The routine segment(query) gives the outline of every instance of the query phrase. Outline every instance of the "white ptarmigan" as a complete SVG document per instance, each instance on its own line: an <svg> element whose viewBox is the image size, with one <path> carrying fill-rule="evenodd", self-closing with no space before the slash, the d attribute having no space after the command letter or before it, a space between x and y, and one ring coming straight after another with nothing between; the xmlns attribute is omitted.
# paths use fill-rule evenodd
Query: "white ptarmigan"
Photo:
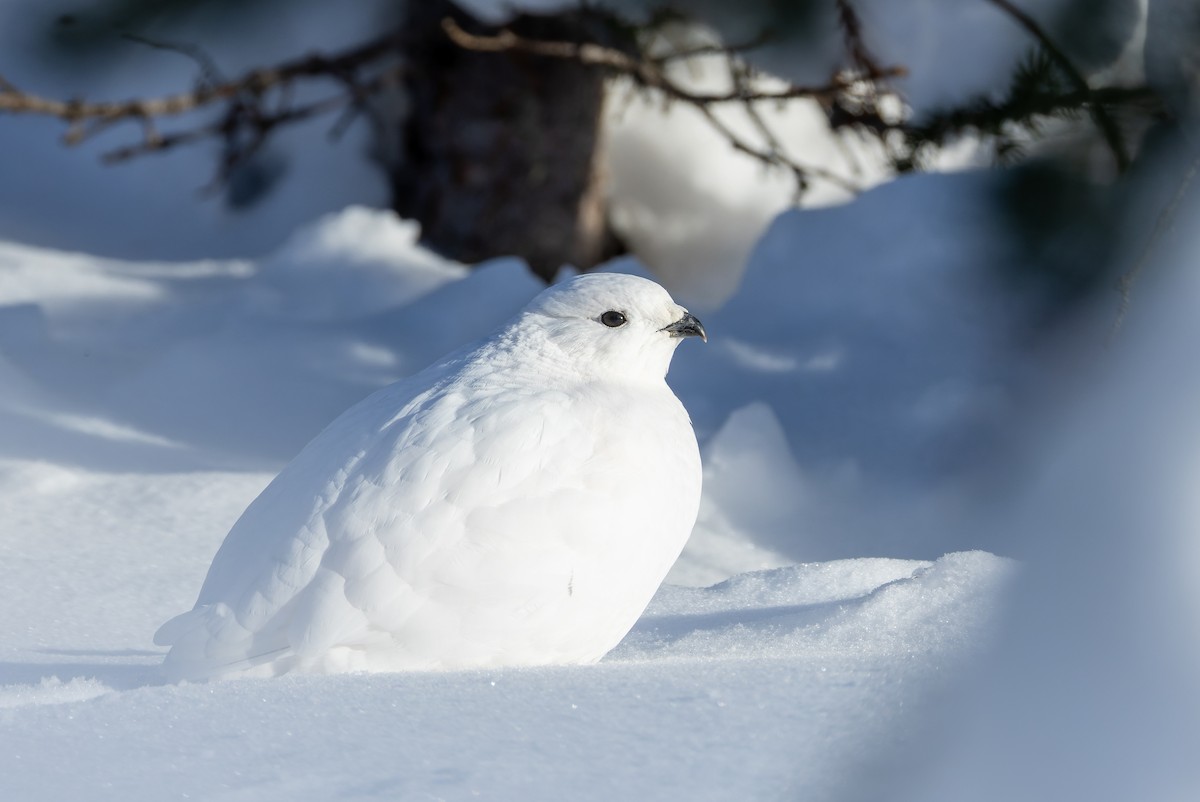
<svg viewBox="0 0 1200 802"><path fill-rule="evenodd" d="M544 291L492 336L450 355L422 372L379 390L338 417L288 464L236 522L214 559L194 608L162 625L154 642L171 646L163 670L174 680L303 672L390 671L595 662L617 644L641 614L688 538L697 514L701 488L701 462L689 416L664 380L676 346L685 335L707 337L701 323L651 281L628 275L586 274Z"/></svg>

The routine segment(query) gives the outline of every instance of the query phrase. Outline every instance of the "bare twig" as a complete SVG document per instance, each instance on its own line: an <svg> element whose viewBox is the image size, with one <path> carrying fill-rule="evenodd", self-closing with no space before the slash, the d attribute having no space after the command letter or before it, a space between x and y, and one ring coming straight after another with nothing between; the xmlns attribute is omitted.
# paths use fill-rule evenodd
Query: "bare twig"
<svg viewBox="0 0 1200 802"><path fill-rule="evenodd" d="M850 88L858 79L838 75L829 83L815 86L791 85L779 90L751 90L744 86L736 86L727 92L705 93L691 91L671 80L661 67L668 57L655 60L637 58L619 50L592 43L582 43L528 39L505 29L494 35L477 35L466 32L450 17L443 20L443 28L450 39L464 49L486 52L521 52L544 57L557 58L606 69L628 77L643 86L659 90L671 98L695 105L756 101L782 101L800 98L832 97ZM882 71L884 76L896 77L906 73L903 67L890 67Z"/></svg>
<svg viewBox="0 0 1200 802"><path fill-rule="evenodd" d="M246 93L257 97L274 88L283 86L302 78L319 78L351 72L374 62L394 51L402 41L401 35L393 34L376 39L340 54L330 56L315 54L270 67L253 70L233 80L201 86L192 91L158 97L112 102L90 102L80 99L56 100L21 91L0 77L0 112L57 117L71 125L85 121L99 123L179 116L216 103L227 102ZM76 144L104 129L107 125L96 125L84 130L73 129L68 138L68 144Z"/></svg>
<svg viewBox="0 0 1200 802"><path fill-rule="evenodd" d="M230 135L240 124L232 113L228 113L215 122L192 129L146 139L139 143L119 148L105 153L102 158L107 163L117 163L142 155L167 150L180 145L190 144L210 138ZM265 134L281 126L317 117L352 104L354 98L345 94L338 94L300 106L289 106L277 112L259 115L247 127ZM361 92L369 92L394 80L399 67L361 85Z"/></svg>
<svg viewBox="0 0 1200 802"><path fill-rule="evenodd" d="M66 122L65 142L76 146L125 121L139 124L142 139L102 154L108 164L213 138L224 140L224 154L217 172L218 182L262 146L269 135L281 126L342 109L329 134L337 138L362 112L371 115L371 96L397 79L400 68L380 69L379 64L409 43L402 33L392 33L336 54L315 54L225 79L212 58L199 47L155 41L132 35L126 37L146 45L183 54L197 63L202 76L194 90L165 96L118 101L59 100L21 91L0 76L0 113L52 116ZM763 88L752 70L738 59L738 54L763 44L765 35L738 45L705 44L658 54L625 51L592 42L547 41L525 38L505 29L490 35L472 34L448 17L441 23L447 38L461 48L481 52L514 52L573 61L629 78L635 86L660 92L666 102L682 102L699 110L710 126L739 151L766 164L784 168L795 176L799 192L806 188L810 178L822 178L852 192L860 189L841 175L791 159L756 105L762 102L779 103L802 98L817 100L827 107L855 108L850 95L881 78L903 75L902 67L880 67L860 44L853 57L857 70L837 72L826 84ZM668 68L675 63L703 55L720 55L729 60L731 87L721 92L694 91L673 78ZM303 79L325 79L341 83L341 91L301 106L292 101L292 87ZM756 130L761 145L736 132L714 112L715 106L739 104ZM176 131L160 131L155 122L215 106L224 108L215 119ZM847 12L855 27L858 19Z"/></svg>
<svg viewBox="0 0 1200 802"><path fill-rule="evenodd" d="M1108 343L1110 347L1119 334L1130 307L1134 286L1149 264L1152 255L1159 243L1172 226L1182 202L1200 170L1200 155L1197 155L1191 162L1181 178L1171 199L1159 213L1149 239L1134 266L1117 280L1116 287L1120 297L1117 313L1109 332Z"/></svg>
<svg viewBox="0 0 1200 802"><path fill-rule="evenodd" d="M198 66L202 80L202 85L211 86L226 82L214 59L202 48L194 44L163 42L128 32L123 34L124 39L152 48L180 54L190 59Z"/></svg>
<svg viewBox="0 0 1200 802"><path fill-rule="evenodd" d="M846 48L854 65L868 78L877 79L889 77L887 68L883 67L877 59L866 46L861 21L850 0L836 0L839 23L843 31Z"/></svg>
<svg viewBox="0 0 1200 802"><path fill-rule="evenodd" d="M698 105L697 109L705 118L712 128L724 137L734 149L767 164L785 167L792 172L796 179L798 191L802 192L807 186L810 177L818 177L857 195L863 189L851 181L831 171L815 166L802 164L776 151L761 149L747 142L716 115L715 111L707 105Z"/></svg>
<svg viewBox="0 0 1200 802"><path fill-rule="evenodd" d="M80 99L61 101L23 92L0 76L0 112L58 117L68 125L63 139L67 145L78 145L123 122L136 122L141 130L141 140L102 153L103 162L111 164L209 139L223 139L223 152L209 190L221 185L238 166L258 152L278 127L343 109L349 111L337 120L330 135L339 136L360 112L366 111L370 94L395 82L403 68L397 64L382 68L378 64L389 59L406 40L395 32L334 55L313 54L271 67L252 70L233 80L223 79L214 61L198 47L163 43L128 35L130 39L149 46L182 53L200 65L201 80L192 91L173 95L116 102L90 102ZM172 132L160 132L154 121L183 115L218 104L225 108L215 120ZM341 84L342 90L327 97L301 105L294 104L292 89L297 81L325 79Z"/></svg>
<svg viewBox="0 0 1200 802"><path fill-rule="evenodd" d="M750 71L736 60L732 49L713 46L688 49L689 54L722 54L729 59L731 89L723 92L697 92L684 87L670 77L664 67L676 59L674 53L652 58L639 58L619 50L591 43L535 40L522 37L508 30L485 36L466 32L452 18L445 18L442 25L448 37L461 48L483 52L520 52L545 57L558 58L604 69L632 80L636 85L658 91L668 100L683 102L697 110L714 130L736 150L768 165L786 169L795 177L798 195L806 190L812 178L820 178L855 194L862 189L850 180L824 168L803 164L788 156L777 137L762 117L757 104L767 102L779 102L803 98L833 102L860 85L865 76L843 72L836 74L829 83L817 86L789 85L779 89L764 90L755 86ZM763 147L753 144L735 131L716 114L715 107L733 103L740 104L763 141ZM872 65L872 78L904 75L903 67L882 68Z"/></svg>
<svg viewBox="0 0 1200 802"><path fill-rule="evenodd" d="M705 114L707 121L728 139L733 147L746 154L774 166L782 167L790 171L796 180L796 203L807 189L810 177L818 177L856 194L862 189L847 179L823 168L801 164L788 156L783 145L762 116L756 103L748 102L741 106L766 147L756 150L716 118L715 112ZM730 61L730 80L736 85L747 80L744 68Z"/></svg>
<svg viewBox="0 0 1200 802"><path fill-rule="evenodd" d="M770 32L764 32L745 42L733 44L714 43L699 45L694 47L677 49L659 56L647 54L650 59L662 64L710 55L723 56L740 55L762 47L771 40Z"/></svg>

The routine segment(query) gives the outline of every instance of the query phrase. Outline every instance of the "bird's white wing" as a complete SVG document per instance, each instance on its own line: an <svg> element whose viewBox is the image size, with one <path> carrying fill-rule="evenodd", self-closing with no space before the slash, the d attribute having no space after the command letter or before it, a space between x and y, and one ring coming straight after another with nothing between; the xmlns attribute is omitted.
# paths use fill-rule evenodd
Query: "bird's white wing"
<svg viewBox="0 0 1200 802"><path fill-rule="evenodd" d="M359 462L382 445L381 433L390 426L403 425L407 414L430 402L438 388L434 369L379 390L339 416L308 444L248 507L227 536L212 563L194 609L167 621L155 634L155 643L173 646L165 664L166 672L181 677L204 677L241 670L287 648L286 633L280 626L296 603L298 593L312 583L331 544L325 515L343 496Z"/></svg>
<svg viewBox="0 0 1200 802"><path fill-rule="evenodd" d="M630 398L583 398L541 388L490 393L449 382L414 396L404 382L370 397L337 419L278 476L234 526L214 561L195 608L164 625L155 640L174 646L164 666L176 678L198 678L241 672L263 663L268 674L290 669L341 670L357 667L428 667L532 660L512 650L539 654L539 660L598 659L632 623L683 544L693 522L667 519L662 512L679 508L668 496L694 486L699 463L685 413L665 387L649 401L629 405ZM555 625L568 605L579 638ZM647 591L623 605L622 583ZM676 426L661 426L664 408ZM353 663L367 653L373 663ZM559 524L548 537L547 522Z"/></svg>
<svg viewBox="0 0 1200 802"><path fill-rule="evenodd" d="M173 646L163 665L169 675L186 678L296 670L335 671L579 662L599 659L632 626L684 543L694 521L700 490L700 462L687 414L662 380L679 337L704 334L703 327L657 285L631 276L584 276L546 290L494 335L405 381L379 391L338 418L289 464L235 524L212 564L195 609L164 624L155 641Z"/></svg>

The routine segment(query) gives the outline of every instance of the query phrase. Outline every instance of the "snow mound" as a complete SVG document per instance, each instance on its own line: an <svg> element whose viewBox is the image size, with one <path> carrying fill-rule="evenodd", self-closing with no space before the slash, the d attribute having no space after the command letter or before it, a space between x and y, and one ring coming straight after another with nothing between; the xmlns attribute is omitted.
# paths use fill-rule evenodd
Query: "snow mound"
<svg viewBox="0 0 1200 802"><path fill-rule="evenodd" d="M734 573L778 567L795 562L784 555L804 541L799 528L808 494L807 484L788 448L786 436L769 405L759 402L736 410L703 450L704 490L697 522L685 551L668 576L669 583L699 586L719 581Z"/></svg>
<svg viewBox="0 0 1200 802"><path fill-rule="evenodd" d="M612 655L612 659L635 659L800 656L862 656L968 652L977 632L985 631L1001 591L1014 569L1012 561L983 552L950 553L933 563L912 560L860 559L794 566L738 576L707 589L664 587L630 635Z"/></svg>
<svg viewBox="0 0 1200 802"><path fill-rule="evenodd" d="M418 228L388 212L351 207L299 229L284 248L261 261L125 262L0 242L0 372L0 443L11 454L67 459L94 467L137 468L179 464L197 456L210 467L279 466L340 412L384 384L411 373L472 338L482 336L522 306L543 287L517 260L501 260L470 270L417 246Z"/></svg>
<svg viewBox="0 0 1200 802"><path fill-rule="evenodd" d="M44 664L47 648L25 650L16 663L0 663L1 755L16 755L0 776L4 798L158 799L168 792L190 797L264 800L442 798L715 800L736 799L878 799L879 763L921 731L923 711L939 702L948 670L988 643L995 593L1013 571L1009 560L968 552L934 561L865 559L803 565L739 576L708 589L664 587L637 629L614 654L597 665L503 670L301 677L174 685L153 685L141 667L142 651L109 659L107 682L93 680L97 665ZM86 643L82 629L104 629L60 609L51 613L61 626L46 627L54 644ZM110 612L153 606L179 589L154 586L135 598L105 601ZM199 566L212 544L196 538L172 546ZM114 560L109 567L130 585L139 569L132 560ZM149 634L121 628L129 644L142 645ZM105 523L96 534L111 543L118 527ZM26 620L44 624L50 619L33 610ZM185 569L177 564L168 571L179 583Z"/></svg>
<svg viewBox="0 0 1200 802"><path fill-rule="evenodd" d="M418 245L420 225L398 218L392 211L352 206L325 216L295 233L280 249L261 263L261 279L277 292L276 304L289 316L302 320L319 321L367 315L408 303L452 281L462 279L470 272L466 266L443 258Z"/></svg>
<svg viewBox="0 0 1200 802"><path fill-rule="evenodd" d="M669 378L709 446L709 461L763 461L755 475L780 474L770 487L788 486L762 511L735 498L755 492L752 482L712 475L712 500L722 497L733 502L723 523L710 516L703 522L711 531L752 530L754 545L796 561L885 554L937 554L972 546L1000 550L1003 544L961 539L964 532L978 533L975 519L956 520L958 504L991 479L985 473L1005 460L1005 450L1022 424L1020 394L1037 368L1023 339L1032 303L1001 280L1015 248L997 217L997 176L981 173L909 176L873 189L849 205L783 213L757 243L740 290L724 307L701 316L712 338L708 350L679 353ZM742 457L732 456L743 438Z"/></svg>

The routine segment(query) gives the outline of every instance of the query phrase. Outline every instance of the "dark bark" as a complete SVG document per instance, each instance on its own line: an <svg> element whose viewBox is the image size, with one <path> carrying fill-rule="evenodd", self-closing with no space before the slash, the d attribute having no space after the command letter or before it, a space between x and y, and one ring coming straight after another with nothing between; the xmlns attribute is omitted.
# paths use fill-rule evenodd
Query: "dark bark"
<svg viewBox="0 0 1200 802"><path fill-rule="evenodd" d="M469 263L507 254L523 257L538 275L548 280L566 263L586 270L621 250L608 225L600 157L605 78L598 68L521 52L475 52L458 47L445 36L441 20L451 16L465 31L482 35L496 32L445 0L411 4L404 30L414 44L406 53L409 105L395 164L390 167L394 207L400 215L421 222L424 243L447 256ZM549 16L522 15L504 27L520 35L554 41L611 41L620 36L605 20L584 10Z"/></svg>

